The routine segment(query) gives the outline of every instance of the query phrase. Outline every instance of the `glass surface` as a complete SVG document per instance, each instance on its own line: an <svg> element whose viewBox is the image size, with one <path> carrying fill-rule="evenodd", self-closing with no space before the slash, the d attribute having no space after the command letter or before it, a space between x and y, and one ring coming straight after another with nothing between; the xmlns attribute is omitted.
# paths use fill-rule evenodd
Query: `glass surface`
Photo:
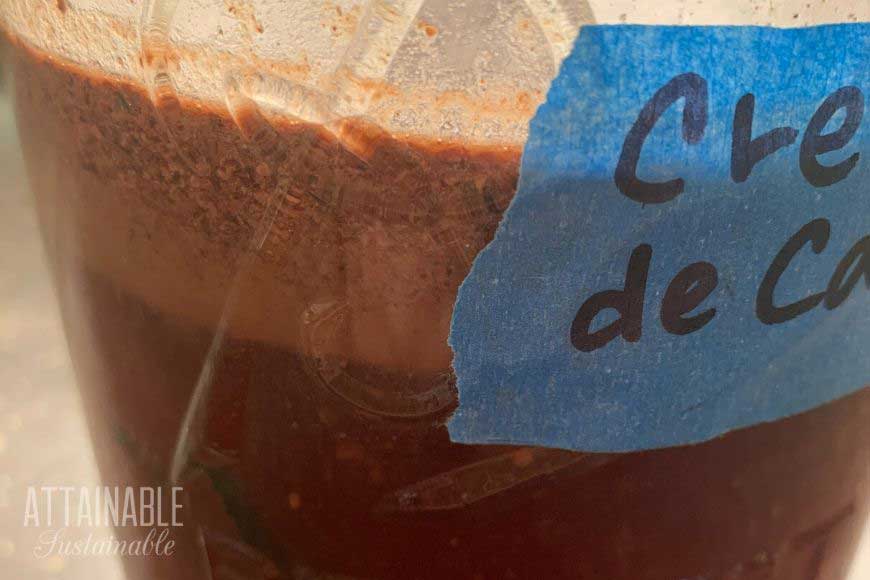
<svg viewBox="0 0 870 580"><path fill-rule="evenodd" d="M581 24L600 22L806 24L868 19L851 1L807 6L799 2L671 3L639 8L632 3L392 1L356 2L157 0L141 6L119 1L6 0L0 12L10 43L18 126L77 376L103 478L107 484L184 486L186 519L175 557L126 560L129 578L502 578L832 580L844 578L870 501L870 389L796 417L731 433L704 444L640 453L604 455L525 447L459 445L451 442L443 424L457 404L447 334L456 291L477 253L489 242L514 192L525 128ZM121 528L118 535L138 536L143 529Z"/></svg>

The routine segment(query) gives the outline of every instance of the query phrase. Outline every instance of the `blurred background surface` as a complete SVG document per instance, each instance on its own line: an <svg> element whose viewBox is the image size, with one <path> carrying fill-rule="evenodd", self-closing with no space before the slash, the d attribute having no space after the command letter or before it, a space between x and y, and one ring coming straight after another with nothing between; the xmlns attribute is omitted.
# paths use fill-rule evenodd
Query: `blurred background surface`
<svg viewBox="0 0 870 580"><path fill-rule="evenodd" d="M110 557L66 558L53 554L40 559L34 553L44 529L23 526L27 486L59 486L92 487L100 483L74 381L57 307L39 238L34 208L28 193L8 93L3 86L0 90L0 580L30 580L56 578L75 580L120 580L123 576L118 562ZM112 531L69 528L67 539L74 541L93 531L101 537L107 537Z"/></svg>

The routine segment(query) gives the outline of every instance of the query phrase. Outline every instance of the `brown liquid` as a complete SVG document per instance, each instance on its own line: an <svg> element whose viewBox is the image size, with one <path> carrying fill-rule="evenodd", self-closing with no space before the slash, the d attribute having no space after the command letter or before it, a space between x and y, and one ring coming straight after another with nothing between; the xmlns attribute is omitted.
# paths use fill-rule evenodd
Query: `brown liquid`
<svg viewBox="0 0 870 580"><path fill-rule="evenodd" d="M515 188L519 152L513 148L487 149L396 140L363 126L352 126L366 143L353 154L317 128L264 120L252 111L247 139L229 116L191 101L157 110L137 86L96 76L16 46L13 57L19 127L91 427L105 480L131 485L167 482L181 422L206 364L212 370L180 465L189 534L203 531L206 560L215 578L302 578L455 579L562 578L606 580L831 580L843 578L867 509L870 462L870 389L796 417L742 430L700 445L624 455L588 455L541 449L451 444L443 424L455 405L446 337L455 293L477 252L489 241ZM133 578L200 578L195 544L172 559L126 562ZM268 230L261 247L250 243Z"/></svg>

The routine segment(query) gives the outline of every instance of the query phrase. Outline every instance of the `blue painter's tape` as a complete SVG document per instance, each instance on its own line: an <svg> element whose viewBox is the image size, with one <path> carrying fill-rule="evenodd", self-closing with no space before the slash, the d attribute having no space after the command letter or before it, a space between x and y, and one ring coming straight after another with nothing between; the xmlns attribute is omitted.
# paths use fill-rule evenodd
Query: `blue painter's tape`
<svg viewBox="0 0 870 580"><path fill-rule="evenodd" d="M701 442L731 430L802 412L858 390L870 382L870 190L870 121L862 116L870 68L870 24L849 24L809 28L592 26L584 28L532 123L522 161L519 189L492 243L480 253L458 296L450 335L461 405L449 424L450 437L457 442L529 444L592 451L629 451ZM692 97L647 110L661 112L641 147L636 177L651 183L683 178L684 189L669 200L636 201L630 184L620 189L614 176L628 134L651 97L681 74ZM585 334L576 330L578 313L591 297L610 289L603 306L625 289L629 259L635 251L640 265L650 252L645 291L639 294L643 307L639 333L618 321L637 320L637 301L623 312L604 307ZM741 139L733 156L735 108L745 94L753 94L751 140L777 128L787 128L754 149ZM671 313L661 315L666 291L679 271L697 263L708 264L690 272L687 285L672 290ZM594 349L583 339L613 322L625 333ZM688 334L673 334L676 324L715 309L711 319ZM773 289L773 307L798 303L799 314L771 310L759 289ZM834 113L823 127L807 128L812 117L824 120L825 101ZM700 135L682 125L687 103ZM761 157L742 180L741 158ZM801 230L792 253L783 247ZM690 100L706 89L706 103ZM750 105L744 98L741 127ZM842 277L830 281L839 264ZM840 165L840 173L823 168Z"/></svg>

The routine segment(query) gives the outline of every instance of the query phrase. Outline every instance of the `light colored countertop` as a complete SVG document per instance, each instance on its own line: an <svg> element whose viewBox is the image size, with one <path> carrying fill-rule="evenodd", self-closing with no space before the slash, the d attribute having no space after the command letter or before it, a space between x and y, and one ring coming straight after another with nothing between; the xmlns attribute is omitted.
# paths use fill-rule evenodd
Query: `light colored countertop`
<svg viewBox="0 0 870 580"><path fill-rule="evenodd" d="M110 557L66 558L53 554L40 558L33 555L45 528L23 526L27 488L31 486L94 486L100 482L75 386L56 304L39 239L34 211L28 192L8 100L0 93L0 578L11 580L59 578L74 580L120 580L123 574L117 561ZM78 539L84 532L69 528L69 540ZM99 534L111 534L110 530L101 529Z"/></svg>
<svg viewBox="0 0 870 580"><path fill-rule="evenodd" d="M66 558L55 555L41 559L33 554L43 530L22 526L27 486L95 486L99 479L74 383L58 314L39 240L33 208L27 193L24 175L7 100L0 94L0 580L30 580L60 578L71 580L121 580L122 573L117 561L109 557ZM865 534L865 539L850 580L870 580L870 534Z"/></svg>

